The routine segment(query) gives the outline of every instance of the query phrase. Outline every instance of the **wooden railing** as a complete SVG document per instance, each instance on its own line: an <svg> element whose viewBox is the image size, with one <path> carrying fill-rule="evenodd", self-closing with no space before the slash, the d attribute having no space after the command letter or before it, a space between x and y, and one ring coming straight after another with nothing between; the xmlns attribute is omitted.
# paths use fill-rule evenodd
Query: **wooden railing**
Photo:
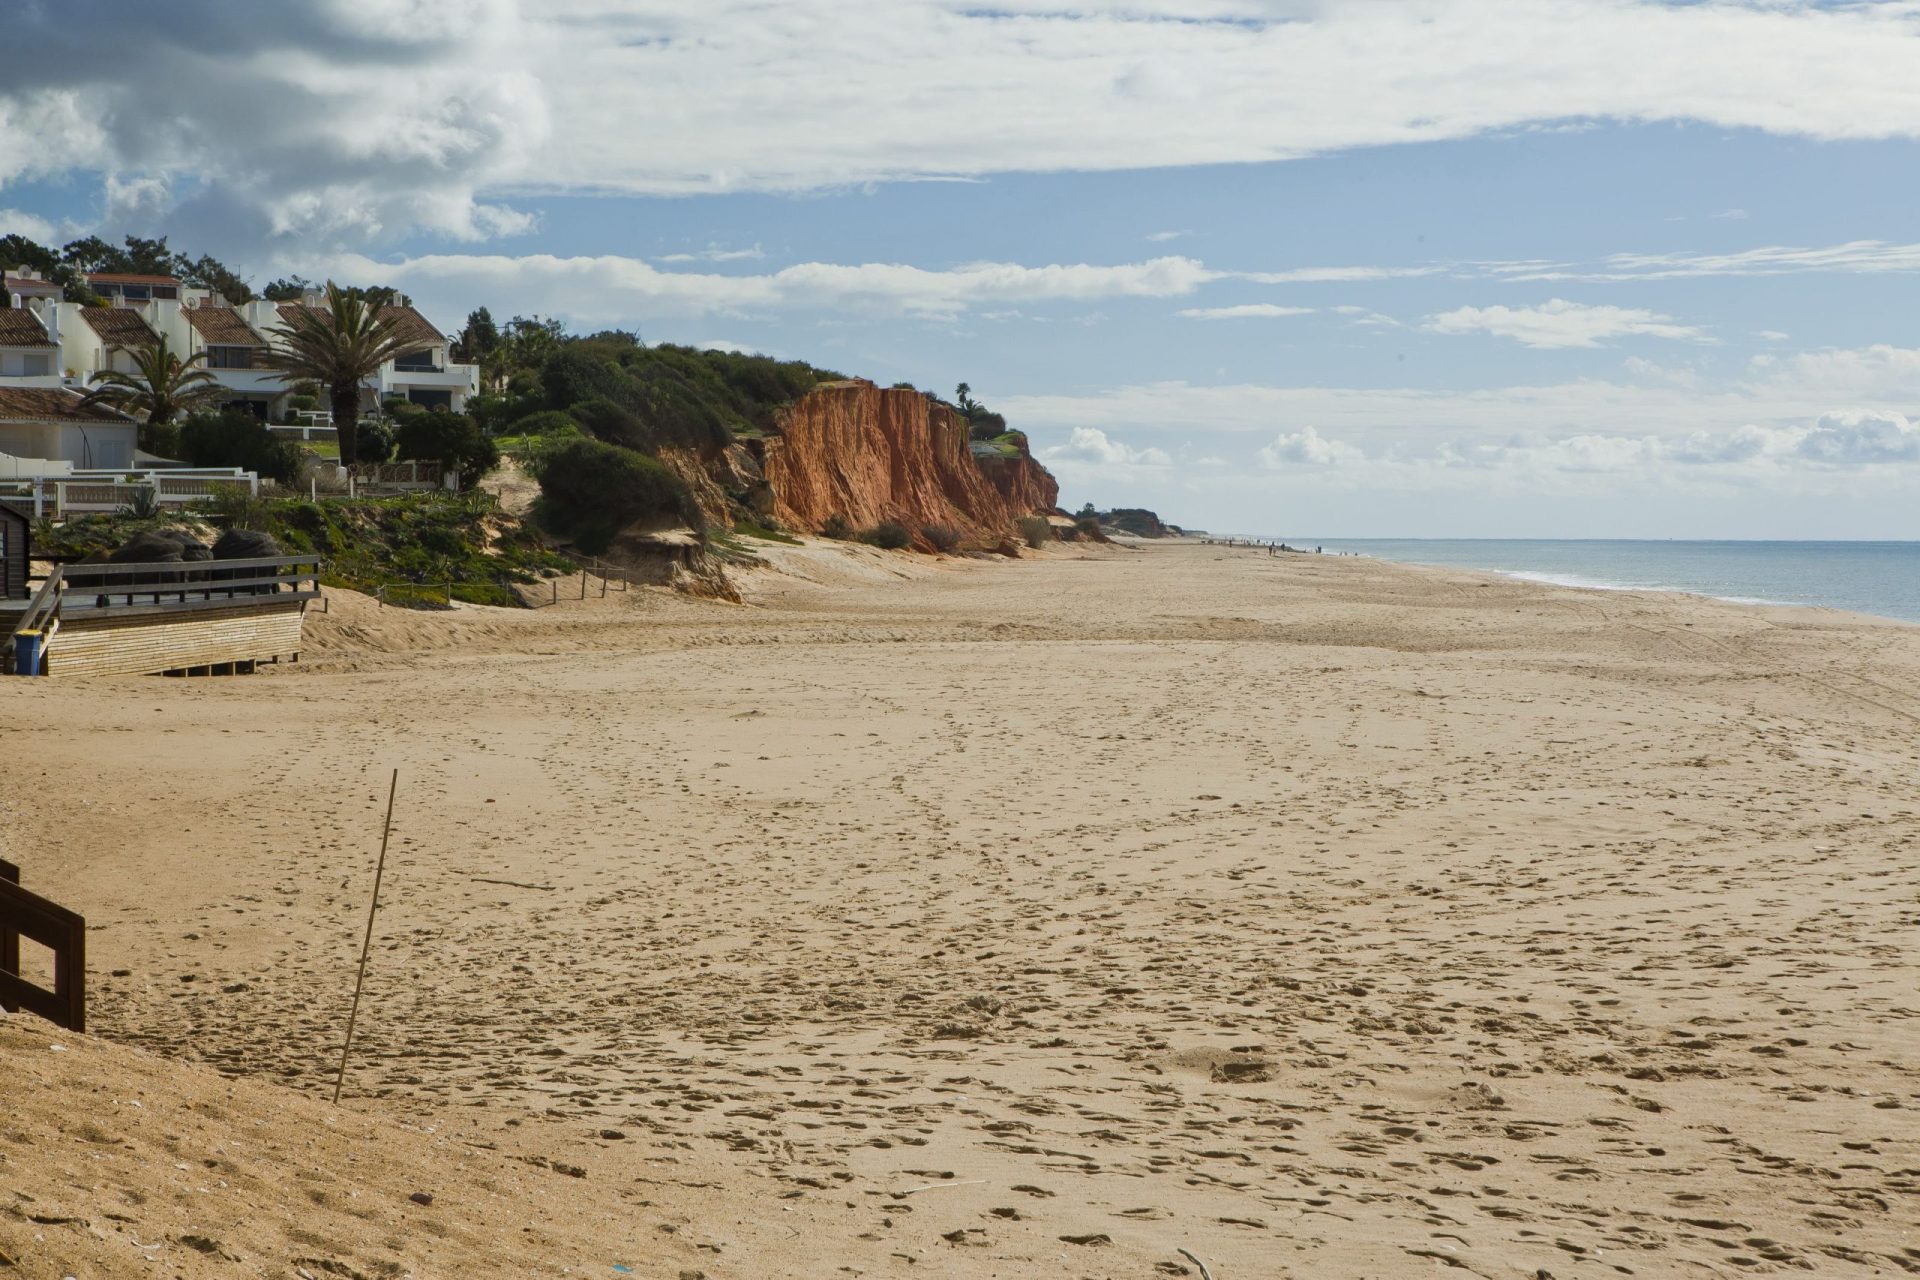
<svg viewBox="0 0 1920 1280"><path fill-rule="evenodd" d="M85 921L81 916L19 887L19 867L0 859L0 1009L31 1012L79 1034L85 1031ZM19 940L23 937L50 949L53 954L53 987L50 991L22 978Z"/></svg>
<svg viewBox="0 0 1920 1280"><path fill-rule="evenodd" d="M26 610L8 638L6 658L9 669L18 674L33 676L42 674L47 646L58 632L64 585L64 568L56 565L29 602Z"/></svg>
<svg viewBox="0 0 1920 1280"><path fill-rule="evenodd" d="M322 558L313 554L260 558L113 564L109 563L64 566L66 613L104 609L153 611L232 607L238 603L273 603L318 597Z"/></svg>

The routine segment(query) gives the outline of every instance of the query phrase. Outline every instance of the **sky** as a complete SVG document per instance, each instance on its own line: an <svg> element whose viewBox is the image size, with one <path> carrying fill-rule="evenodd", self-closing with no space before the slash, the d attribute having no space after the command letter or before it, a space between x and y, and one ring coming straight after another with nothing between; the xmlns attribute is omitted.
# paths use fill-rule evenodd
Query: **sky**
<svg viewBox="0 0 1920 1280"><path fill-rule="evenodd" d="M218 256L260 284L286 273L399 286L448 331L475 306L671 341L758 351L949 394L959 381L1018 426L1061 481L1063 505L1145 506L1189 527L1293 537L1920 538L1920 0L694 0L14 0L0 85L0 229L56 243L81 235L168 234L175 249Z"/></svg>

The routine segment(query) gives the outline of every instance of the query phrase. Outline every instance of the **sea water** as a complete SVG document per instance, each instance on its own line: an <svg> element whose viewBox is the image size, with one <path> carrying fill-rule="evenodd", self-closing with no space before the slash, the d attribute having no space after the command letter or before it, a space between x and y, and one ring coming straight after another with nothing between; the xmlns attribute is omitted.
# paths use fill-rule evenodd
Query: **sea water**
<svg viewBox="0 0 1920 1280"><path fill-rule="evenodd" d="M1920 542L1806 541L1469 540L1326 539L1286 537L1291 546L1361 554L1404 563L1490 570L1517 578L1598 590L1679 591L1738 602L1816 606L1920 622Z"/></svg>

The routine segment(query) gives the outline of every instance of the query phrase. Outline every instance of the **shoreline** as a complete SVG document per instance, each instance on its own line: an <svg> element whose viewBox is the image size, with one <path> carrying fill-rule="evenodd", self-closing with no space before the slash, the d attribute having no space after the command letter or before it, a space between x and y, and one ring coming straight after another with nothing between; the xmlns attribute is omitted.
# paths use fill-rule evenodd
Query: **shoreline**
<svg viewBox="0 0 1920 1280"><path fill-rule="evenodd" d="M109 1275L157 1238L195 1234L263 1268L323 1256L367 1274L664 1266L728 1276L1150 1274L1188 1246L1221 1275L1405 1275L1444 1256L1485 1274L1564 1273L1570 1255L1661 1271L1843 1256L1892 1267L1906 1241L1899 1173L1920 1161L1898 1121L1920 1105L1905 1059L1920 968L1901 942L1920 879L1904 779L1920 759L1920 632L1862 615L1768 609L1660 593L1598 593L1363 557L1265 556L1184 541L976 563L809 544L750 577L742 606L643 592L530 613L479 607L399 618L342 594L313 624L325 662L259 679L21 681L15 749L53 780L12 800L9 857L89 919L97 1038L32 1068L36 1115L87 1114L105 1139L0 1145L13 1180L99 1230L0 1221L0 1251ZM324 1112L369 893L388 768L400 767L400 803L345 1111ZM383 1188L365 1213L317 1216L297 1183L247 1172L247 1147L301 1151L330 1188ZM198 1108L153 1134L90 1101L142 1089L148 1108ZM176 1193L176 1163L223 1159L236 1193ZM189 1280L220 1274L218 1257L170 1247L166 1263ZM5 1018L3 1052L33 1049L34 1023ZM404 1168L366 1159L390 1129Z"/></svg>
<svg viewBox="0 0 1920 1280"><path fill-rule="evenodd" d="M1803 601L1739 595L1722 595L1683 585L1660 585L1589 578L1573 572L1449 564L1396 559L1367 550L1345 550L1328 553L1415 569L1433 569L1493 575L1502 579L1576 590L1622 594L1680 595L1707 601L1762 608L1811 610L1877 620L1905 626L1920 626L1920 619ZM1850 546L1910 546L1920 551L1920 541L1904 542L1882 540L1822 541L1775 543L1765 540L1694 540L1680 545L1721 546L1763 545ZM1522 539L1435 539L1445 543L1478 542L1497 544L1504 542L1590 544L1638 543L1650 546L1674 545L1678 540L1580 539L1546 540ZM1378 541L1417 542L1421 539L1359 540L1354 542Z"/></svg>

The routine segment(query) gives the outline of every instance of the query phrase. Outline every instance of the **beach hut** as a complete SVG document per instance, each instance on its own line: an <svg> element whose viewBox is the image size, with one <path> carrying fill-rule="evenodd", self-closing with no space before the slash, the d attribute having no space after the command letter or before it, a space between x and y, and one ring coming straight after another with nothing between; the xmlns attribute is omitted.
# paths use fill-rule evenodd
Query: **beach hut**
<svg viewBox="0 0 1920 1280"><path fill-rule="evenodd" d="M27 599L30 548L31 518L27 511L0 501L0 600Z"/></svg>

